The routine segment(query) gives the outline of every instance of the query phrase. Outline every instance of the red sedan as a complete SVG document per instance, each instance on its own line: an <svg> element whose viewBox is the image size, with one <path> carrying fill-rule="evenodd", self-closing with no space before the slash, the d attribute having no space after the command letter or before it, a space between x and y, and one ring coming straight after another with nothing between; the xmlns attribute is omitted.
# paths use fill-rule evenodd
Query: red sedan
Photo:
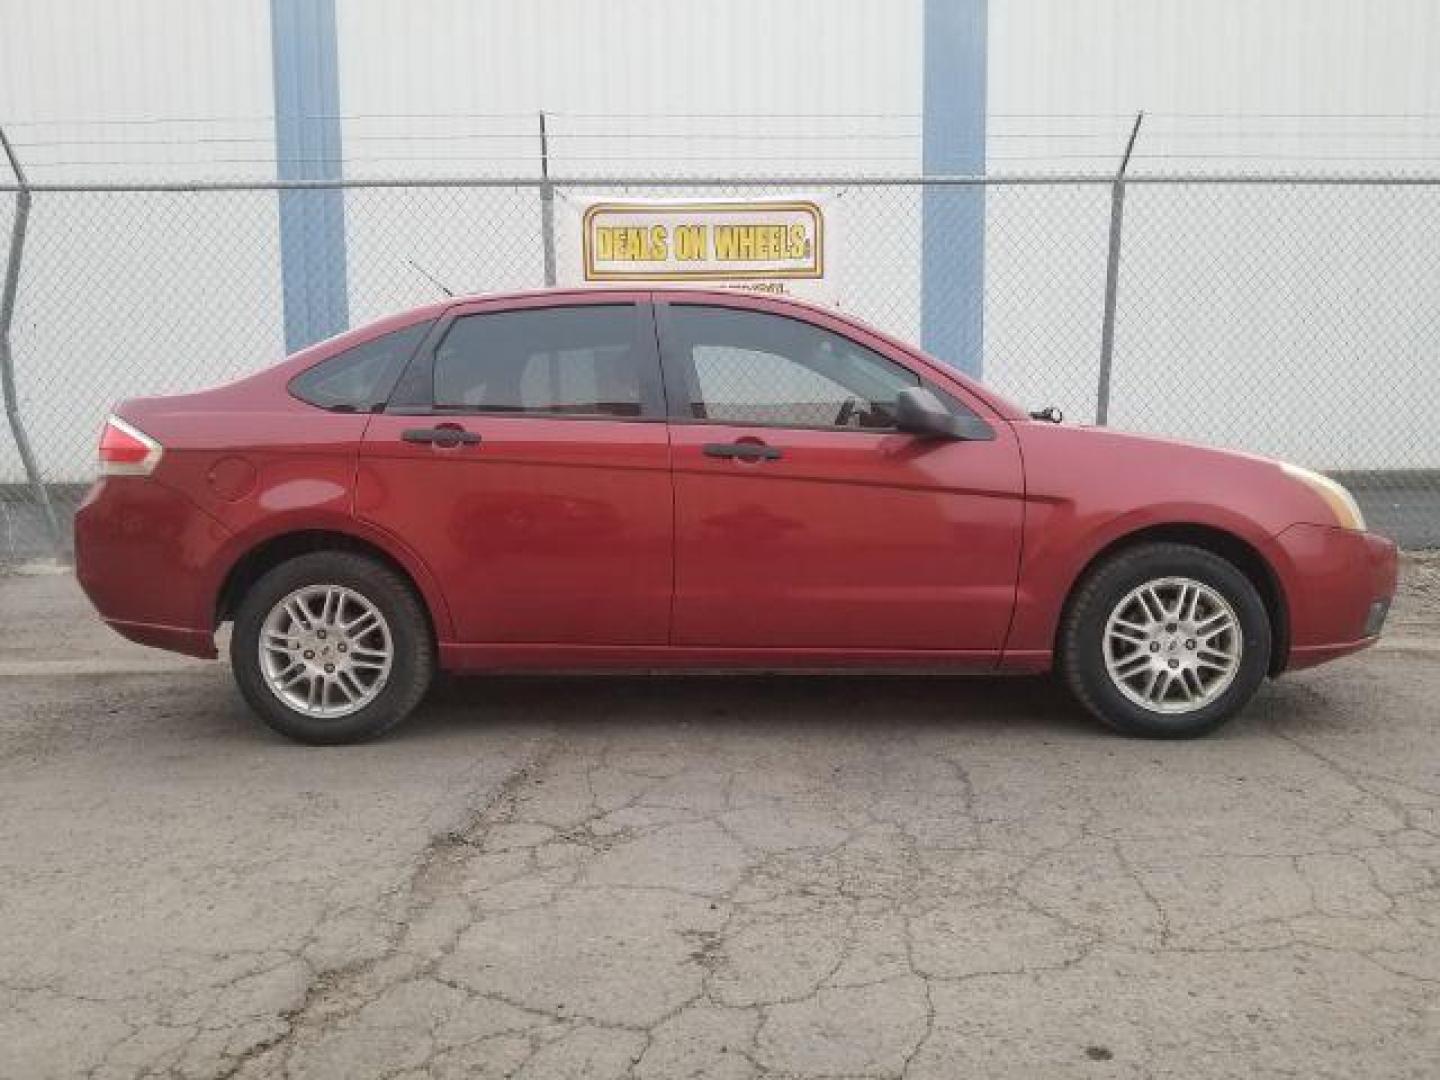
<svg viewBox="0 0 1440 1080"><path fill-rule="evenodd" d="M1181 738L1209 732L1247 703L1264 678L1353 652L1377 640L1396 582L1396 549L1366 530L1353 498L1328 477L1266 459L1038 419L907 345L826 309L734 291L568 291L450 300L346 333L239 382L201 393L123 402L103 429L100 477L75 520L78 578L104 619L132 641L214 658L216 628L229 620L232 670L247 701L273 728L305 742L344 743L384 732L418 705L437 668L460 672L512 669L919 667L1031 673L1056 668L1086 708L1124 733Z"/></svg>

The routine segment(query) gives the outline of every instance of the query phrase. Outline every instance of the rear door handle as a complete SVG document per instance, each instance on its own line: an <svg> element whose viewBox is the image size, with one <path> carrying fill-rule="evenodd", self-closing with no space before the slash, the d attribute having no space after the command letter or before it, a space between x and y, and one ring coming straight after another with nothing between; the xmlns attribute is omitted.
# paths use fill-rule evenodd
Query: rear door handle
<svg viewBox="0 0 1440 1080"><path fill-rule="evenodd" d="M782 454L779 449L759 443L739 442L741 443L713 443L704 445L703 454L711 457L737 459L747 461L764 461L781 459Z"/></svg>
<svg viewBox="0 0 1440 1080"><path fill-rule="evenodd" d="M458 427L410 428L403 432L402 440L408 443L421 444L428 444L440 447L450 447L479 444L482 440L481 436Z"/></svg>

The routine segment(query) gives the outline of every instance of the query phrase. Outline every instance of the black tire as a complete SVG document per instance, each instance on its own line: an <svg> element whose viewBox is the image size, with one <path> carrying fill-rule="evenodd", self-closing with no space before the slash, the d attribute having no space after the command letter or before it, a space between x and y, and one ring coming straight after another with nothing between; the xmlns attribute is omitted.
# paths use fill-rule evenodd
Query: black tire
<svg viewBox="0 0 1440 1080"><path fill-rule="evenodd" d="M420 702L434 677L435 651L427 615L409 582L385 564L366 556L344 551L321 551L292 558L267 572L245 594L236 613L230 647L233 675L246 702L269 727L290 738L307 744L334 745L359 742L379 736L403 720ZM387 682L373 700L349 715L322 719L309 716L286 703L270 688L261 669L259 641L265 619L274 606L297 589L324 584L340 585L359 593L382 613L390 631L393 653Z"/></svg>
<svg viewBox="0 0 1440 1080"><path fill-rule="evenodd" d="M1083 706L1113 729L1131 736L1178 739L1202 736L1218 728L1249 701L1267 676L1272 646L1272 630L1266 606L1252 581L1229 561L1207 550L1179 543L1152 543L1123 549L1085 575L1069 601L1059 633L1059 670L1067 686ZM1213 589L1233 608L1241 637L1239 662L1230 685L1210 701L1184 713L1169 713L1141 706L1121 691L1107 670L1104 649L1106 627L1112 612L1132 591L1149 582L1171 577L1192 579Z"/></svg>

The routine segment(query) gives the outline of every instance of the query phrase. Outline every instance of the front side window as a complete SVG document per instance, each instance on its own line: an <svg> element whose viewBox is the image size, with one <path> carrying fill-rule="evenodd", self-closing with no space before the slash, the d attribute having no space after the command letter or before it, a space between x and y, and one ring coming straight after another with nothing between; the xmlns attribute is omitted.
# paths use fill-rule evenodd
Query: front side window
<svg viewBox="0 0 1440 1080"><path fill-rule="evenodd" d="M432 325L432 321L426 321L378 337L329 358L310 368L291 381L289 388L293 395L310 404L333 411L354 412L372 411L384 404L401 372Z"/></svg>
<svg viewBox="0 0 1440 1080"><path fill-rule="evenodd" d="M739 424L886 430L894 427L895 401L900 390L921 384L918 375L848 338L799 320L757 311L679 304L670 307L669 327L687 401L682 405L687 418Z"/></svg>
<svg viewBox="0 0 1440 1080"><path fill-rule="evenodd" d="M629 304L533 309L477 314L458 318L436 350L434 365L434 403L437 409L450 411L636 418L644 414L650 355L637 345L637 309Z"/></svg>

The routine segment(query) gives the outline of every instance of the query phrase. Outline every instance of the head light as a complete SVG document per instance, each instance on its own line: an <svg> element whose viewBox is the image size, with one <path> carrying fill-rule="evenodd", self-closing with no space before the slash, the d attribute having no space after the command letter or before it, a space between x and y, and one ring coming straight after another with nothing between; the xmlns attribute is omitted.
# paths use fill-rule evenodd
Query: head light
<svg viewBox="0 0 1440 1080"><path fill-rule="evenodd" d="M1320 473L1288 463L1281 463L1281 467L1286 474L1310 487L1331 509L1341 527L1361 531L1366 528L1364 518L1357 502L1348 490L1338 482Z"/></svg>

